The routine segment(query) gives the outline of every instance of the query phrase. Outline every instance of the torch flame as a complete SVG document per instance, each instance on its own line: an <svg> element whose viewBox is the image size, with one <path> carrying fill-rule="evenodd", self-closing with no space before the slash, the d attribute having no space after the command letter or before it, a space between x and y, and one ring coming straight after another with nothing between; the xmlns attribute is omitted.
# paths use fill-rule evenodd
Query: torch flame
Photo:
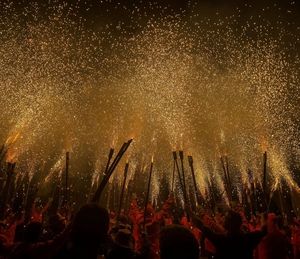
<svg viewBox="0 0 300 259"><path fill-rule="evenodd" d="M266 151L268 147L268 143L267 139L263 136L260 136L260 146L262 151Z"/></svg>
<svg viewBox="0 0 300 259"><path fill-rule="evenodd" d="M72 140L70 136L67 136L65 139L64 145L65 149L65 152L72 151Z"/></svg>
<svg viewBox="0 0 300 259"><path fill-rule="evenodd" d="M18 139L20 135L20 132L14 132L16 133L12 133L7 139L5 143L6 146L14 144Z"/></svg>
<svg viewBox="0 0 300 259"><path fill-rule="evenodd" d="M6 155L6 162L10 162L11 163L15 162L17 155L17 154L16 150L10 149L8 149Z"/></svg>

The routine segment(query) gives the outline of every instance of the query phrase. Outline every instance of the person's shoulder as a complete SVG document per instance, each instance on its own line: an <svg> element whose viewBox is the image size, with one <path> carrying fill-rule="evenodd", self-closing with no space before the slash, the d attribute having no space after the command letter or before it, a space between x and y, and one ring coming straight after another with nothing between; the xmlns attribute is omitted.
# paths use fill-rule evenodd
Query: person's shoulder
<svg viewBox="0 0 300 259"><path fill-rule="evenodd" d="M286 244L284 243L288 242L288 237L284 234L280 232L273 232L275 233L270 233L265 236L264 238L265 242L269 242L272 243L277 242L278 244L279 240L281 244Z"/></svg>
<svg viewBox="0 0 300 259"><path fill-rule="evenodd" d="M58 252L54 257L53 255L53 259L59 259L72 258L71 245L72 244L68 243L64 245Z"/></svg>
<svg viewBox="0 0 300 259"><path fill-rule="evenodd" d="M289 243L290 242L288 237L284 232L283 234L280 230L278 233L278 238L282 240L284 242L282 243L287 242Z"/></svg>
<svg viewBox="0 0 300 259"><path fill-rule="evenodd" d="M29 245L27 243L21 242L17 242L19 243L16 243L11 246L9 250L10 258L18 258L16 257L22 258L19 256L25 255L25 254L29 249Z"/></svg>

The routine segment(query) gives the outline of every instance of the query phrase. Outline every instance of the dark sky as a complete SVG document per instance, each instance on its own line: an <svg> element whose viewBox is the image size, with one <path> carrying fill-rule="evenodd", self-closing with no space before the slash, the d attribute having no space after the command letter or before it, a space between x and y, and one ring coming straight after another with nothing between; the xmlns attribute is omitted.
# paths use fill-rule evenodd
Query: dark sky
<svg viewBox="0 0 300 259"><path fill-rule="evenodd" d="M10 2L19 3L18 8L21 13L27 8L32 10L32 6L39 6L39 19L44 19L49 11L51 6L57 6L66 3L74 7L71 12L74 10L77 14L74 18L83 17L85 20L84 25L95 31L101 31L107 24L112 25L110 28L116 28L120 23L125 31L136 33L146 24L149 19L156 20L166 16L179 14L182 20L185 20L192 24L198 21L209 20L206 24L211 24L215 21L225 20L226 17L234 17L235 25L243 27L249 20L257 22L259 24L277 27L284 30L294 36L283 40L289 42L296 35L300 35L300 0L200 0L101 0L4 0L4 2ZM27 21L30 19L27 15L23 21Z"/></svg>
<svg viewBox="0 0 300 259"><path fill-rule="evenodd" d="M47 6L48 4L67 2L72 4L77 3L80 8L80 14L92 22L106 21L105 22L121 19L126 21L129 15L131 16L138 8L140 13L146 13L150 16L153 15L158 16L184 12L187 15L193 12L197 12L203 17L212 17L217 13L220 15L229 15L234 13L237 8L244 14L243 18L246 19L250 16L263 13L263 15L271 19L284 19L287 21L293 21L300 24L300 0L214 0L63 0L5 0L3 2L19 2L21 10L26 6L31 5L35 3L40 6L43 5Z"/></svg>
<svg viewBox="0 0 300 259"><path fill-rule="evenodd" d="M192 0L188 1L184 0L129 0L113 0L109 1L93 0L88 0L83 2L82 0L83 14L100 19L102 17L109 18L115 18L120 15L127 13L125 12L121 12L122 8L114 8L120 6L126 6L128 10L133 10L136 6L141 9L145 9L150 14L158 14L162 13L162 8L167 7L163 13L181 13L182 9L189 13L190 13L192 9L204 16L209 16L218 12L225 15L232 13L237 7L243 12L251 15L252 14L260 13L264 9L269 7L269 11L266 11L266 15L275 18L280 12L280 16L291 17L290 11L293 11L293 17L291 18L299 17L300 5L298 0L282 0L278 1L270 0L263 0L259 1L255 0ZM91 5L89 12L85 12L84 8L86 4ZM110 11L107 14L105 11L106 9Z"/></svg>
<svg viewBox="0 0 300 259"><path fill-rule="evenodd" d="M295 35L300 34L300 0L206 0L114 0L87 0L80 2L80 12L82 16L86 18L88 26L92 27L96 30L107 23L114 23L123 22L125 26L134 23L140 23L141 25L150 17L156 19L170 15L179 14L183 16L183 19L190 20L193 15L192 21L207 19L211 21L223 19L229 16L235 16L237 23L243 26L250 19L257 21L257 23L265 25L266 22L272 25L283 28L291 34ZM195 14L199 15L195 18ZM143 18L140 18L142 13Z"/></svg>
<svg viewBox="0 0 300 259"><path fill-rule="evenodd" d="M231 13L234 9L238 8L246 12L255 14L268 7L270 11L268 15L276 15L278 11L284 16L290 11L295 11L293 15L299 15L300 5L298 0L259 0L261 1L253 0L189 0L191 1L183 0L109 0L87 0L85 1L81 1L81 5L83 8L83 13L88 15L97 17L106 16L105 12L106 8L110 11L108 16L112 18L116 15L120 14L118 11L123 8L115 8L119 6L126 6L128 10L133 10L136 6L141 9L145 9L149 14L153 13L157 14L162 12L160 7L165 8L164 13L179 13L184 9L188 14L192 9L202 14L203 16L210 15L217 12L226 14ZM87 12L85 12L84 7L89 4L92 8ZM67 0L70 2L74 2L74 0Z"/></svg>

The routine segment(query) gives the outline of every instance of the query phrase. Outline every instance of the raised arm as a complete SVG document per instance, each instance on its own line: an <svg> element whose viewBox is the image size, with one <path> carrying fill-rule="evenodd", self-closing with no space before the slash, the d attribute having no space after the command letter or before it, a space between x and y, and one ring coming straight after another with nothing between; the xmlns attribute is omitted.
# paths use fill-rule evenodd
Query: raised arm
<svg viewBox="0 0 300 259"><path fill-rule="evenodd" d="M197 216L193 214L191 214L191 218L194 225L195 226L200 229L205 237L210 240L213 244L217 246L222 240L223 235L219 234L217 234L209 228L204 225L201 219Z"/></svg>

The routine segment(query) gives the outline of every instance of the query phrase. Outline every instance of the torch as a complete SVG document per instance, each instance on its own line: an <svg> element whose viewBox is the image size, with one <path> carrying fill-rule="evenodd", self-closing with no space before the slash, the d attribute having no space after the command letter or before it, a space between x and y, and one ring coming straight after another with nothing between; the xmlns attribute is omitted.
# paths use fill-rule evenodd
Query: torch
<svg viewBox="0 0 300 259"><path fill-rule="evenodd" d="M92 199L92 202L98 202L105 187L110 178L119 162L130 145L133 140L134 139L131 139L127 142L123 143L123 144L115 158L107 170L106 174L105 174Z"/></svg>
<svg viewBox="0 0 300 259"><path fill-rule="evenodd" d="M252 171L249 168L248 170L248 181L250 185L251 191L250 199L251 201L252 213L255 214L257 209L257 203L256 192L256 188L254 183L254 179Z"/></svg>
<svg viewBox="0 0 300 259"><path fill-rule="evenodd" d="M223 157L221 155L220 160L221 162L224 175L225 191L226 191L229 202L229 206L232 207L231 200L231 195L229 187L229 183L226 169Z"/></svg>
<svg viewBox="0 0 300 259"><path fill-rule="evenodd" d="M5 144L3 144L0 151L0 167L2 163L5 158L6 155L8 150L9 149L5 148Z"/></svg>
<svg viewBox="0 0 300 259"><path fill-rule="evenodd" d="M268 200L267 180L267 152L265 151L263 155L263 185L262 183L263 187L263 190L265 198L265 201L267 205L269 201Z"/></svg>
<svg viewBox="0 0 300 259"><path fill-rule="evenodd" d="M198 205L202 204L201 203L201 199L202 200L200 196L199 190L198 190L196 181L194 168L193 163L193 158L192 156L188 156L188 160L192 175L193 183L194 187L197 200Z"/></svg>
<svg viewBox="0 0 300 259"><path fill-rule="evenodd" d="M176 170L175 159L173 163L172 179L171 191L173 194L174 190L175 178L175 168Z"/></svg>
<svg viewBox="0 0 300 259"><path fill-rule="evenodd" d="M108 154L108 159L105 169L104 174L106 174L108 170L112 157L114 153L114 148L110 148L109 155Z"/></svg>
<svg viewBox="0 0 300 259"><path fill-rule="evenodd" d="M126 151L130 145L133 139L128 140L130 141L124 143L121 148L119 152L115 158L111 165L108 169L107 174L110 176L113 172L121 159Z"/></svg>
<svg viewBox="0 0 300 259"><path fill-rule="evenodd" d="M173 151L173 157L176 167L178 174L178 176L180 184L181 189L183 193L183 196L185 205L187 205L187 194L186 194L182 178L181 179L180 171L177 159L177 155L176 151Z"/></svg>
<svg viewBox="0 0 300 259"><path fill-rule="evenodd" d="M226 169L228 184L229 186L230 196L232 199L232 187L230 175L229 170L229 165L228 158L229 157L225 156L226 165Z"/></svg>
<svg viewBox="0 0 300 259"><path fill-rule="evenodd" d="M183 185L181 177L178 163L177 159L177 155L176 151L173 151L173 157L174 161L177 171L180 184L182 190L183 192Z"/></svg>
<svg viewBox="0 0 300 259"><path fill-rule="evenodd" d="M128 173L129 163L127 162L124 169L124 177L122 187L120 198L119 207L117 217L118 215L117 219L119 219L119 215L120 216L123 203L124 195L125 188L127 176Z"/></svg>
<svg viewBox="0 0 300 259"><path fill-rule="evenodd" d="M66 159L65 163L66 161L65 168L65 202L67 206L68 200L69 184L69 161L70 159L69 152L66 152Z"/></svg>
<svg viewBox="0 0 300 259"><path fill-rule="evenodd" d="M146 216L147 210L147 208L149 197L150 191L151 181L153 169L153 156L152 159L150 166L149 178L148 180L147 191L145 201L144 214L144 218L143 225L145 231Z"/></svg>
<svg viewBox="0 0 300 259"><path fill-rule="evenodd" d="M5 148L5 144L4 143L1 147L0 152L0 157L2 157L3 152Z"/></svg>
<svg viewBox="0 0 300 259"><path fill-rule="evenodd" d="M211 209L214 215L215 213L216 198L215 196L213 183L213 179L210 175L210 179L208 180L207 178L207 183L209 196Z"/></svg>
<svg viewBox="0 0 300 259"><path fill-rule="evenodd" d="M8 162L7 165L7 171L6 169L7 178L3 189L2 198L0 206L0 217L1 219L3 215L4 216L5 205L7 204L9 196L9 194L13 180L14 175L15 163L12 163Z"/></svg>
<svg viewBox="0 0 300 259"><path fill-rule="evenodd" d="M179 154L181 165L182 175L182 179L183 187L186 194L187 192L186 186L185 175L184 164L183 160L184 156L182 149L180 152L179 150Z"/></svg>

